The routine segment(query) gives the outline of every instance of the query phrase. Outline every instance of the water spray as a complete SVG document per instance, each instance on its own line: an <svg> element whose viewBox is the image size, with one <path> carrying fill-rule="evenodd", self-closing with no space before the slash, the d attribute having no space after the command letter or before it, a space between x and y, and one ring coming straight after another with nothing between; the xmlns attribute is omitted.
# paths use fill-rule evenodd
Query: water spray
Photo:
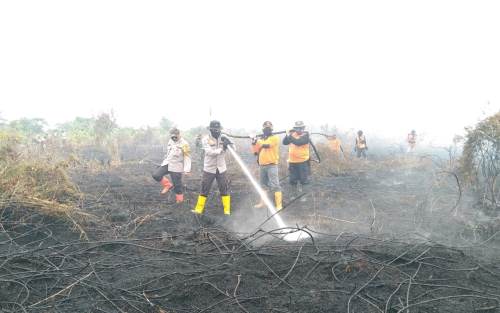
<svg viewBox="0 0 500 313"><path fill-rule="evenodd" d="M254 188L262 199L272 216L275 220L280 229L284 229L289 228L285 223L279 214L276 215L277 211L274 205L270 200L265 192L250 172L247 166L231 146L228 145L228 149L229 151L251 183ZM291 232L284 230L281 232L286 235L282 238L287 241L297 241L301 239L307 238L310 236L305 232L300 230Z"/></svg>

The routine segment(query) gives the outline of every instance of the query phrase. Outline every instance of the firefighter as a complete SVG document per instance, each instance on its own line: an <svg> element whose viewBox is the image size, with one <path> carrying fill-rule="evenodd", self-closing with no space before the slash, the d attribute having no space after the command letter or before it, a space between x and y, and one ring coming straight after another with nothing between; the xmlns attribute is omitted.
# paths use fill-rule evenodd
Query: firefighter
<svg viewBox="0 0 500 313"><path fill-rule="evenodd" d="M162 184L163 188L160 194L165 194L173 187L176 197L176 203L184 202L182 179L184 173L189 173L191 170L191 163L190 148L188 142L180 136L180 131L176 128L172 128L170 131L170 139L167 145L167 149L165 158L156 172L152 175L154 179ZM172 182L165 176L169 174L170 175Z"/></svg>
<svg viewBox="0 0 500 313"><path fill-rule="evenodd" d="M357 136L355 142L355 150L357 154L357 157L360 158L362 157L366 159L366 152L368 149L365 136L363 133L364 132L360 130L357 132Z"/></svg>
<svg viewBox="0 0 500 313"><path fill-rule="evenodd" d="M416 144L417 139L417 135L415 130L412 130L407 136L407 140L408 146L407 153L410 153L414 151Z"/></svg>
<svg viewBox="0 0 500 313"><path fill-rule="evenodd" d="M330 150L332 151L335 158L339 158L342 152L342 155L344 152L341 141L337 137L335 134L328 138Z"/></svg>
<svg viewBox="0 0 500 313"><path fill-rule="evenodd" d="M205 205L212 183L213 185L214 178L217 182L225 215L230 215L230 196L228 190L228 181L226 177L226 151L229 145L233 145L229 138L221 134L222 129L220 121L212 120L209 125L209 134L202 139L202 148L204 152L203 173L202 172L201 192L199 196L195 207L192 211L198 214L202 214L204 210Z"/></svg>
<svg viewBox="0 0 500 313"><path fill-rule="evenodd" d="M309 184L310 166L310 142L309 133L305 131L305 124L301 121L296 121L292 130L288 131L283 140L283 144L289 146L289 155L288 159L289 169L289 180L290 184L296 191L300 191L302 186ZM300 181L300 188L299 184Z"/></svg>
<svg viewBox="0 0 500 313"><path fill-rule="evenodd" d="M260 182L263 187L274 193L275 206L277 210L282 210L282 193L279 181L278 169L279 159L279 152L280 140L278 135L273 135L273 124L269 121L264 121L262 128L263 135L259 138L254 138L252 142L252 150L257 159L260 169ZM261 208L266 206L262 198L259 203L254 206L256 208Z"/></svg>

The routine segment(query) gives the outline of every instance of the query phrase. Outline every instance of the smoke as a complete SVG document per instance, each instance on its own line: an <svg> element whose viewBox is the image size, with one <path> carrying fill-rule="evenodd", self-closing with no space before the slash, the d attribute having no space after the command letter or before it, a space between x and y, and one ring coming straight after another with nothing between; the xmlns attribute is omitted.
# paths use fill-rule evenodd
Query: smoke
<svg viewBox="0 0 500 313"><path fill-rule="evenodd" d="M281 233L286 234L281 238L287 241L297 241L304 238L309 237L306 233L300 230L291 232L285 230L288 228L282 218L278 213L275 207L266 194L260 185L255 179L250 172L247 166L231 146L228 146L228 150L237 162L243 172L250 182L252 186L264 202L272 217L280 229L284 231Z"/></svg>
<svg viewBox="0 0 500 313"><path fill-rule="evenodd" d="M284 181L282 188L286 209L270 218L275 212L275 208L248 168L253 156L244 147L239 155L230 150L233 182L237 181L233 214L225 226L233 231L247 235L261 229L260 234L264 235L259 244L276 237L283 238L283 234L289 230L303 227L315 237L336 236L347 233L382 239L394 239L411 242L430 242L463 249L474 255L489 258L499 254L496 247L495 220L480 212L468 190L462 185L461 193L454 176L442 171L453 171L452 164L456 164L459 152L450 160L449 152L442 148L420 144L413 154L387 140L372 134L368 160L358 160L350 151L346 151L346 157L339 160L333 159L322 136L314 137L323 160L320 164L314 162L311 184L308 189L306 202L297 201L290 204L294 197ZM256 209L252 206L263 196L268 209ZM286 180L287 170L282 166L279 177ZM250 141L242 139L238 144L250 147ZM286 148L282 146L282 156L286 154ZM293 236L283 239L296 240ZM341 139L344 133L338 129ZM483 246L483 241L491 237ZM271 231L270 235L261 232ZM281 165L285 163L282 157Z"/></svg>

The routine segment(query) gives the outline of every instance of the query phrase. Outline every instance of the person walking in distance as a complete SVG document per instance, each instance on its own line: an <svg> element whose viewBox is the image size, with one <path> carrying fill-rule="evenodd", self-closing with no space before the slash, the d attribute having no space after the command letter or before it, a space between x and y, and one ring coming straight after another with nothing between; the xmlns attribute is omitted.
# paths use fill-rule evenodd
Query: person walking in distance
<svg viewBox="0 0 500 313"><path fill-rule="evenodd" d="M332 152L333 156L335 159L339 159L340 157L344 152L341 141L337 138L336 134L333 134L332 136L328 138L329 147Z"/></svg>
<svg viewBox="0 0 500 313"><path fill-rule="evenodd" d="M364 135L362 130L360 130L357 132L357 136L355 142L355 148L356 154L358 158L362 158L366 159L366 152L368 149L365 135Z"/></svg>
<svg viewBox="0 0 500 313"><path fill-rule="evenodd" d="M416 146L417 139L417 135L415 130L412 130L407 136L407 140L408 146L407 153L409 153L413 152Z"/></svg>

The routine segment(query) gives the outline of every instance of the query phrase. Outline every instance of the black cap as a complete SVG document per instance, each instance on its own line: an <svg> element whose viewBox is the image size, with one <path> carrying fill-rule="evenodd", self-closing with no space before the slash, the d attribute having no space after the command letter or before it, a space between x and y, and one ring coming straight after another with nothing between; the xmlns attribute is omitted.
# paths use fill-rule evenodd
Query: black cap
<svg viewBox="0 0 500 313"><path fill-rule="evenodd" d="M209 128L212 129L221 129L222 127L221 128L221 124L220 122L216 120L212 120L209 125Z"/></svg>
<svg viewBox="0 0 500 313"><path fill-rule="evenodd" d="M271 128L272 130L273 126L273 125L271 121L266 121L264 122L262 127L265 128Z"/></svg>

